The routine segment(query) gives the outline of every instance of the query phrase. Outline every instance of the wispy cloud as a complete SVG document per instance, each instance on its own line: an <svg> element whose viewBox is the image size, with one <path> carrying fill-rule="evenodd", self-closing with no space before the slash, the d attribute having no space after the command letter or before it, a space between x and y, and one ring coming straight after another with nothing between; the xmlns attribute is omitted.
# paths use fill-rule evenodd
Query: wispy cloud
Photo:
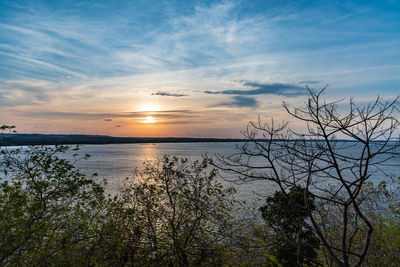
<svg viewBox="0 0 400 267"><path fill-rule="evenodd" d="M97 120L101 119L104 121L112 121L113 119L122 118L141 119L147 116L151 115L158 118L167 119L190 118L194 118L198 116L192 112L187 110L178 110L154 111L136 112L114 113L80 113L66 112L48 111L34 112L36 111L28 112L15 110L14 113L26 117L41 118L59 120L71 119L92 120Z"/></svg>
<svg viewBox="0 0 400 267"><path fill-rule="evenodd" d="M155 93L152 93L152 95L161 96L178 97L180 97L189 96L186 94L171 93L163 91L159 91Z"/></svg>
<svg viewBox="0 0 400 267"><path fill-rule="evenodd" d="M49 102L48 101L55 96L55 92L51 92L51 86L48 82L44 81L36 80L32 80L29 82L23 81L19 81L0 79L0 105L5 107L28 106L33 106L42 105Z"/></svg>
<svg viewBox="0 0 400 267"><path fill-rule="evenodd" d="M118 123L129 129L117 119L130 118L136 121L145 113L125 113L121 111L137 111L143 105L152 105L162 109L178 109L170 113L158 113L172 124L194 121L207 128L209 118L214 117L216 124L221 122L220 113L226 110L226 120L231 120L229 125L216 127L240 128L239 123L253 119L256 114L266 112L265 100L280 103L282 97L300 97L292 100L301 103L305 85L330 84L332 96L350 94L358 99L378 94L390 97L399 93L400 36L399 31L398 2L394 1L343 4L339 1L327 9L323 2L307 3L300 1L257 1L250 3L241 0L201 1L103 1L68 1L60 6L59 1L22 1L0 1L0 113L17 122L35 124L36 119L42 118L55 128L61 129L61 118L74 120L86 128L85 120L98 120L100 127L109 127ZM254 112L232 115L236 107L254 108ZM217 103L219 113L210 110L210 103ZM108 119L113 119L113 123L103 123Z"/></svg>
<svg viewBox="0 0 400 267"><path fill-rule="evenodd" d="M305 92L304 88L293 84L273 83L272 84L252 82L246 81L242 81L243 86L251 89L246 90L238 89L229 90L217 91L205 91L202 93L209 94L215 94L236 95L254 95L269 94L287 96L298 96L306 93Z"/></svg>

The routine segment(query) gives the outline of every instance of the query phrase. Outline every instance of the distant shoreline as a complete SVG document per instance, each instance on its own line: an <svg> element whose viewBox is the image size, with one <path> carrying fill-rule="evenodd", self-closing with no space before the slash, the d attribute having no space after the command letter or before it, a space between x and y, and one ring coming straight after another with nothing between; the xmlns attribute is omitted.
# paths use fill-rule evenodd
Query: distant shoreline
<svg viewBox="0 0 400 267"><path fill-rule="evenodd" d="M68 134L24 134L14 133L12 134L0 134L0 146L15 146L38 145L94 145L117 144L135 144L158 143L211 143L246 142L250 140L241 138L197 138L175 137L117 137L102 135L90 135ZM354 142L349 140L338 139L339 142ZM282 141L281 139L277 139L274 141ZM258 139L256 140L262 141L262 139Z"/></svg>
<svg viewBox="0 0 400 267"><path fill-rule="evenodd" d="M101 135L87 135L65 134L2 134L0 137L0 145L14 146L31 145L74 145L97 144L101 145L108 144L119 144L164 143L192 143L215 142L243 142L248 141L247 139L233 138L196 138L174 137L117 137Z"/></svg>

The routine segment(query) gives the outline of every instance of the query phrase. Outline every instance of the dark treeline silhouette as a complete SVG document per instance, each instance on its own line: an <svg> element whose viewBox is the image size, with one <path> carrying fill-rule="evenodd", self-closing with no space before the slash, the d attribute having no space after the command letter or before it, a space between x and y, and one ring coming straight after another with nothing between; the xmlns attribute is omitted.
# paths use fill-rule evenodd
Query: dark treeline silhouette
<svg viewBox="0 0 400 267"><path fill-rule="evenodd" d="M246 141L245 139L235 138L197 138L175 137L117 137L102 135L86 135L64 134L29 134L14 133L10 134L2 134L0 137L0 145L40 145L64 145L87 144L116 144L139 143L190 143L213 142L242 142Z"/></svg>

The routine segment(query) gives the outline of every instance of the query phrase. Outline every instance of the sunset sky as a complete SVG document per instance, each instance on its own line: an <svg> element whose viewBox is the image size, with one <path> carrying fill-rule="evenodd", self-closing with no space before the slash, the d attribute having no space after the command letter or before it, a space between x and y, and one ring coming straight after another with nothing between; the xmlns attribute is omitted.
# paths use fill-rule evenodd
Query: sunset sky
<svg viewBox="0 0 400 267"><path fill-rule="evenodd" d="M0 124L13 124L22 133L67 133L102 134L118 136L240 137L248 121L256 120L258 115L279 119L289 119L280 106L283 100L295 106L302 105L306 96L305 85L318 89L328 84L326 99L353 98L360 103L373 100L378 94L388 100L400 94L400 1L184 1L13 1L0 0Z"/></svg>

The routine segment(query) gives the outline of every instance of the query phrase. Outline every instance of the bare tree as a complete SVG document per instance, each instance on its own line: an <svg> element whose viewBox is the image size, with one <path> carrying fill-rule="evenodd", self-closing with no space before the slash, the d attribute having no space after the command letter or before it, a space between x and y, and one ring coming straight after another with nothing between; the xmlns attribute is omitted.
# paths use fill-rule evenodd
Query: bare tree
<svg viewBox="0 0 400 267"><path fill-rule="evenodd" d="M251 122L244 133L248 141L237 147L236 153L227 157L219 157L220 162L218 167L246 182L253 180L265 180L276 186L276 190L287 195L291 188L302 189L304 196L304 205L308 213L308 222L318 236L325 255L325 259L329 265L350 266L360 266L365 258L369 247L374 226L368 216L368 211L364 201L366 196L362 193L367 181L382 173L386 178L385 167L398 157L400 144L398 138L399 124L399 97L389 101L382 101L379 97L372 103L358 107L351 99L348 105L348 110L342 115L338 110L342 110L341 101L327 102L321 98L325 88L317 92L307 88L309 97L303 109L290 107L285 101L282 107L295 119L304 123L306 131L302 133L289 128L287 122L276 124L273 119L269 123L265 123L259 118L257 122ZM315 211L309 205L309 198L314 198L318 207ZM335 216L334 220L328 216Z"/></svg>

